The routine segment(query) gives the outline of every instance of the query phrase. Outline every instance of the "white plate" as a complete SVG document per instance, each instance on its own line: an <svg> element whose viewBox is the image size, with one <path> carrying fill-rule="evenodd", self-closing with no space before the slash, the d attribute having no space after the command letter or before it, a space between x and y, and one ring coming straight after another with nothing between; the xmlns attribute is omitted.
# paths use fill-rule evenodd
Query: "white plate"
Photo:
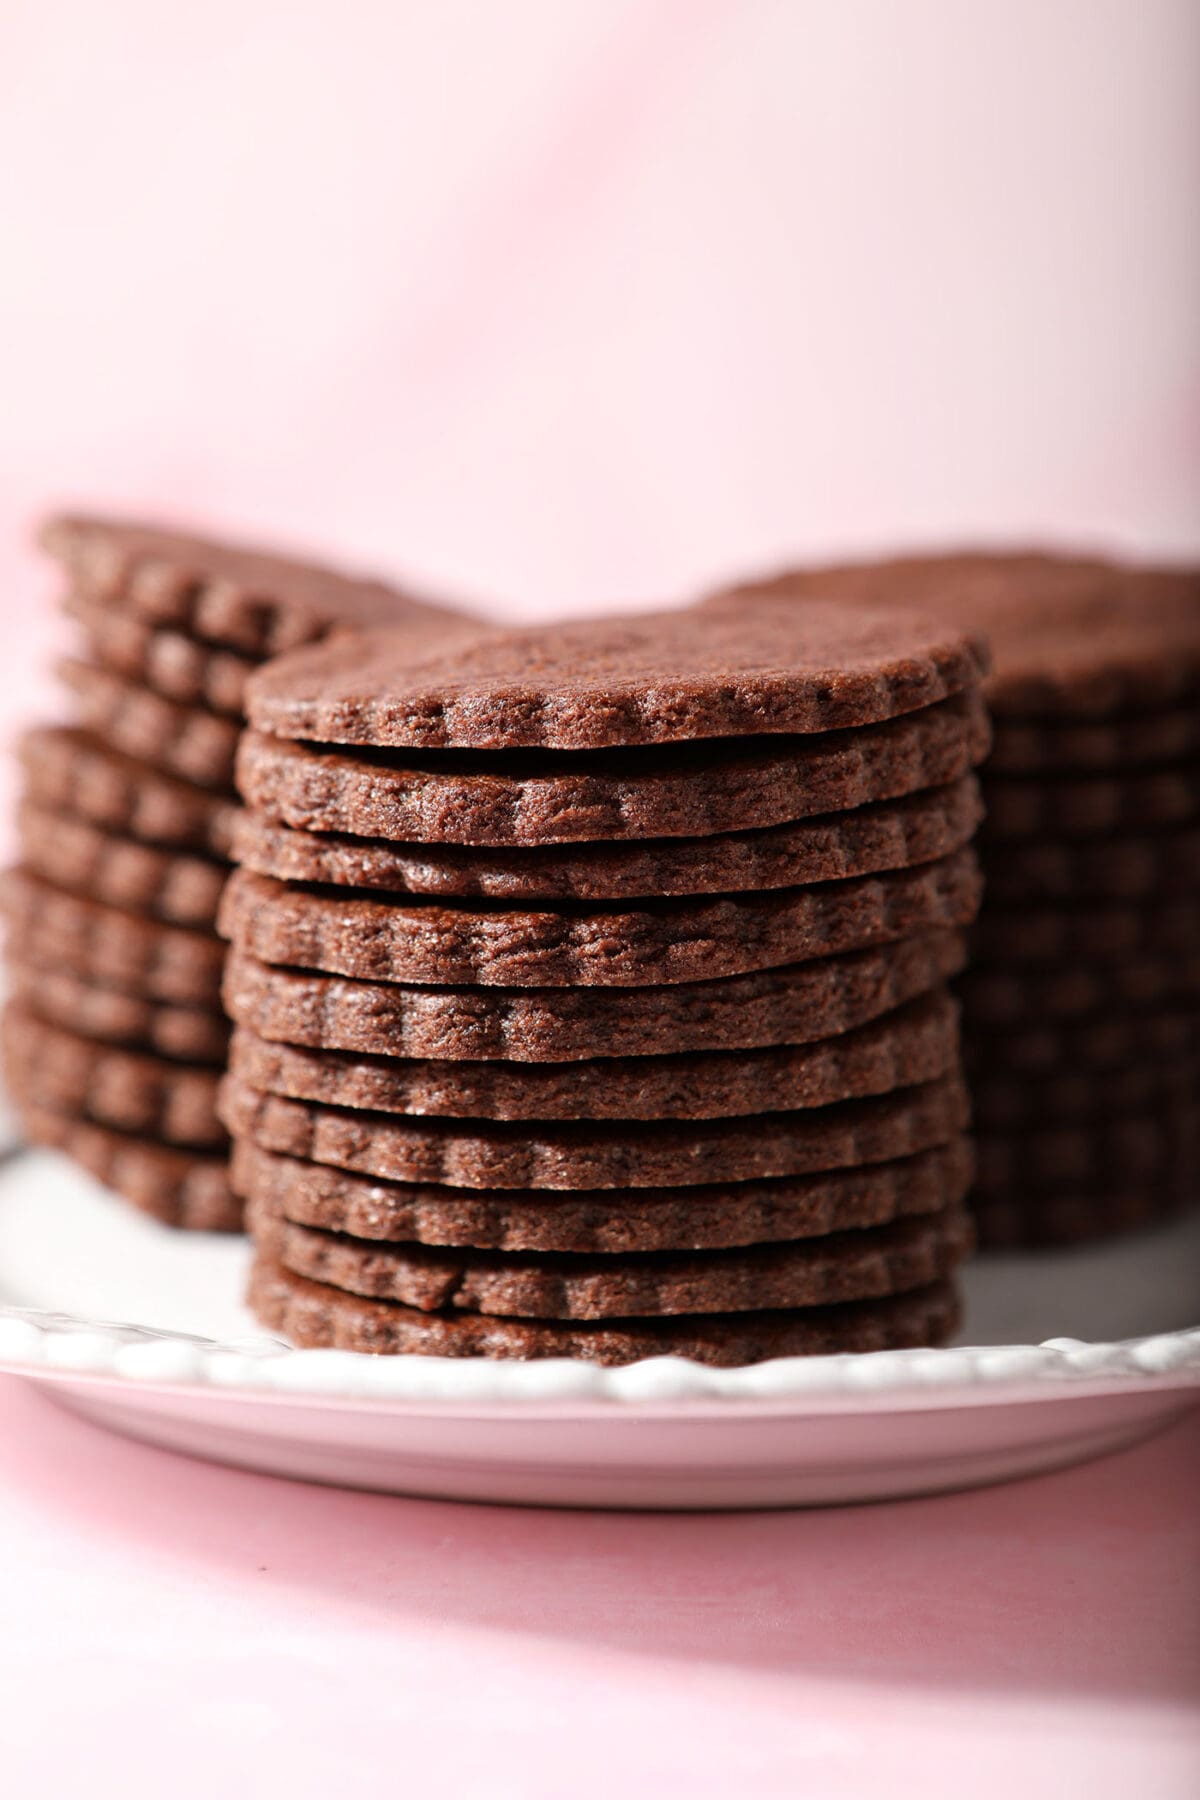
<svg viewBox="0 0 1200 1800"><path fill-rule="evenodd" d="M613 1371L563 1361L511 1364L292 1350L263 1335L239 1302L248 1249L243 1241L172 1233L139 1218L55 1154L20 1154L0 1174L0 1369L42 1381L69 1407L144 1440L265 1472L394 1492L474 1500L603 1507L750 1507L880 1499L987 1483L1075 1462L1137 1440L1200 1403L1200 1306L1200 1216L1121 1244L1056 1256L988 1258L968 1272L967 1344L944 1350L785 1360L722 1372L668 1357Z"/></svg>

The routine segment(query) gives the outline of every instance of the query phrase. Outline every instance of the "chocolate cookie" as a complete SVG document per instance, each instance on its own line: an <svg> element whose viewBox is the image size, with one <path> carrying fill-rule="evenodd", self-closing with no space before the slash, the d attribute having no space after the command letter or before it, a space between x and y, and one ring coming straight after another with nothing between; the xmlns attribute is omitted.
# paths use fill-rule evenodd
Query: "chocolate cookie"
<svg viewBox="0 0 1200 1800"><path fill-rule="evenodd" d="M957 1008L946 993L939 991L852 1032L809 1045L745 1052L668 1055L558 1064L406 1060L387 1057L366 1058L269 1042L239 1027L231 1046L230 1071L254 1090L322 1104L389 1113L503 1120L707 1118L821 1106L926 1082L951 1071L958 1057Z"/></svg>
<svg viewBox="0 0 1200 1800"><path fill-rule="evenodd" d="M232 786L240 723L199 708L182 707L91 662L66 657L57 664L60 677L75 694L84 725L123 753L206 788L226 790Z"/></svg>
<svg viewBox="0 0 1200 1800"><path fill-rule="evenodd" d="M972 1071L970 1085L975 1124L982 1130L1008 1134L1025 1127L1098 1119L1109 1113L1126 1114L1155 1108L1167 1094L1179 1091L1181 1072L1178 1063L1166 1067L1155 1060L1104 1069L1062 1068L1031 1081L1025 1076L983 1062ZM1192 1033L1198 1042L1192 1044L1187 1079L1195 1084L1200 1033Z"/></svg>
<svg viewBox="0 0 1200 1800"><path fill-rule="evenodd" d="M970 1141L960 1135L943 1146L897 1161L794 1178L661 1189L566 1191L528 1194L519 1190L485 1191L378 1181L328 1166L277 1156L244 1139L234 1145L231 1166L234 1191L295 1222L367 1238L516 1251L609 1253L669 1249L708 1249L818 1237L878 1225L960 1204L973 1176Z"/></svg>
<svg viewBox="0 0 1200 1800"><path fill-rule="evenodd" d="M1200 946L1200 890L1194 897L1132 905L1102 905L1083 898L1055 905L1006 908L988 904L973 933L973 948L982 965L1006 967L1045 963L1059 964L1068 957L1099 961L1175 951L1185 955Z"/></svg>
<svg viewBox="0 0 1200 1800"><path fill-rule="evenodd" d="M534 1319L599 1320L769 1310L838 1304L921 1288L952 1276L972 1245L969 1217L962 1208L806 1242L687 1254L663 1252L624 1257L549 1256L369 1243L291 1223L257 1201L247 1209L247 1224L260 1251L297 1275L370 1298L390 1300L425 1312L444 1311Z"/></svg>
<svg viewBox="0 0 1200 1800"><path fill-rule="evenodd" d="M392 841L516 847L587 841L706 836L769 827L901 796L958 779L987 754L989 723L977 697L970 694L863 731L829 734L806 741L792 738L579 754L566 762L520 755L396 758L316 749L247 731L236 762L239 791L257 811L296 828Z"/></svg>
<svg viewBox="0 0 1200 1800"><path fill-rule="evenodd" d="M1016 969L972 967L963 978L959 990L971 1034L985 1027L1037 1027L1050 1022L1103 1020L1109 1014L1177 1008L1200 997L1200 945L1184 956L1150 952L1111 963L1063 962L1053 968Z"/></svg>
<svg viewBox="0 0 1200 1800"><path fill-rule="evenodd" d="M479 629L457 612L415 598L378 581L353 578L328 569L254 549L127 521L62 515L47 522L40 535L42 546L66 565L74 590L89 600L130 613L155 624L175 627L203 641L240 650L255 658L268 657L319 638L336 626L392 624L435 634Z"/></svg>
<svg viewBox="0 0 1200 1800"><path fill-rule="evenodd" d="M241 1228L241 1204L230 1191L226 1156L215 1152L185 1151L121 1132L39 1104L19 1092L13 1095L20 1123L31 1142L63 1151L102 1183L138 1209L167 1225L195 1230L236 1231Z"/></svg>
<svg viewBox="0 0 1200 1800"><path fill-rule="evenodd" d="M930 866L819 886L726 897L650 902L631 912L539 911L394 902L339 889L299 888L237 869L232 876L220 908L219 928L239 949L269 963L396 983L568 988L685 983L826 957L931 929L967 926L977 914L983 885L973 853L967 849Z"/></svg>
<svg viewBox="0 0 1200 1800"><path fill-rule="evenodd" d="M1025 1196L999 1197L980 1202L973 1210L979 1248L991 1250L1072 1246L1152 1226L1178 1213L1196 1200L1195 1174L1193 1169L1176 1177L1149 1183L1143 1180L1103 1192L1067 1193L1055 1188Z"/></svg>
<svg viewBox="0 0 1200 1800"><path fill-rule="evenodd" d="M815 597L835 595L859 604L908 606L986 634L995 660L987 693L998 718L1111 720L1113 714L1177 707L1200 694L1200 572L1186 569L1136 569L1094 559L1025 552L987 552L908 557L880 563L795 570L710 597L703 609L743 620L771 606L795 613Z"/></svg>
<svg viewBox="0 0 1200 1800"><path fill-rule="evenodd" d="M1168 769L1117 775L1044 778L988 777L986 796L987 812L981 835L989 845L1002 841L1050 836L1083 838L1195 823L1200 816L1200 766L1199 762Z"/></svg>
<svg viewBox="0 0 1200 1800"><path fill-rule="evenodd" d="M977 1134L977 1195L982 1201L1049 1188L1100 1193L1110 1188L1126 1188L1136 1181L1156 1182L1183 1168L1194 1170L1196 1152L1200 1142L1200 1113L1192 1082L1190 1091L1151 1110L1127 1115L1107 1115L1076 1124L1050 1125L1010 1132L990 1131Z"/></svg>
<svg viewBox="0 0 1200 1800"><path fill-rule="evenodd" d="M214 928L219 900L229 873L227 865L214 859L163 848L116 835L90 822L25 802L19 808L18 825L23 865L33 874L59 888L85 894L105 904L128 909L179 925Z"/></svg>
<svg viewBox="0 0 1200 1800"><path fill-rule="evenodd" d="M962 969L965 953L960 935L943 931L825 961L719 980L650 990L562 990L436 989L378 984L272 968L234 950L228 959L223 997L230 1015L262 1038L321 1049L446 1060L503 1060L535 1063L798 1044L840 1034L926 992Z"/></svg>
<svg viewBox="0 0 1200 1800"><path fill-rule="evenodd" d="M1184 1008L1138 1012L1104 1012L1072 1022L1039 1022L1011 1032L990 1031L973 1039L969 1047L968 1069L973 1075L991 1069L1021 1076L1040 1078L1060 1072L1069 1075L1077 1071L1112 1071L1143 1063L1165 1066L1193 1054L1200 1045L1200 1015L1195 1008Z"/></svg>
<svg viewBox="0 0 1200 1800"><path fill-rule="evenodd" d="M10 922L9 951L13 957L33 956L39 964L56 963L77 976L91 977L140 997L191 1006L218 1003L224 959L224 947L216 936L150 920L65 892L19 867L0 875L0 906Z"/></svg>
<svg viewBox="0 0 1200 1800"><path fill-rule="evenodd" d="M589 1322L530 1322L466 1313L425 1313L389 1302L369 1301L295 1275L267 1255L258 1255L252 1269L247 1301L260 1322L300 1347L349 1349L379 1354L418 1354L527 1360L564 1357L612 1366L668 1354L716 1366L733 1367L784 1356L830 1354L928 1346L946 1342L960 1326L961 1304L952 1282L881 1299L787 1312L677 1317L655 1321Z"/></svg>
<svg viewBox="0 0 1200 1800"><path fill-rule="evenodd" d="M1013 842L996 847L986 869L988 902L1012 903L1080 899L1136 901L1176 894L1200 895L1200 828L1188 827L1143 835L1081 840Z"/></svg>
<svg viewBox="0 0 1200 1800"><path fill-rule="evenodd" d="M176 630L155 627L133 613L97 604L75 593L65 600L65 611L82 625L91 657L103 667L184 706L205 708L240 719L244 713L244 688L258 661L202 642Z"/></svg>
<svg viewBox="0 0 1200 1800"><path fill-rule="evenodd" d="M75 728L42 727L25 732L18 745L29 800L44 808L67 813L97 826L153 844L225 857L229 850L233 823L240 809L232 798L207 792L116 751L99 738Z"/></svg>
<svg viewBox="0 0 1200 1800"><path fill-rule="evenodd" d="M1166 710L1123 714L1092 721L1046 722L1035 719L1005 718L998 722L988 768L995 774L1070 774L1123 771L1195 758L1200 751L1200 705L1194 704Z"/></svg>
<svg viewBox="0 0 1200 1800"><path fill-rule="evenodd" d="M707 893L741 893L841 879L931 862L969 843L983 814L977 778L968 775L949 785L831 815L770 828L708 837L502 849L407 844L309 832L275 823L252 809L241 813L234 832L234 860L257 873L283 880L456 899L601 901Z"/></svg>
<svg viewBox="0 0 1200 1800"><path fill-rule="evenodd" d="M813 600L800 614L769 609L726 617L689 612L649 613L489 634L421 656L403 631L373 630L297 652L251 678L246 707L253 726L278 737L373 746L497 749L531 747L574 750L769 733L813 733L864 726L926 707L977 684L989 660L981 637L888 607L874 609Z"/></svg>
<svg viewBox="0 0 1200 1800"><path fill-rule="evenodd" d="M215 1113L219 1072L101 1044L43 1021L29 1005L11 999L3 1012L0 1031L7 1077L35 1101L56 1110L191 1148L218 1148L228 1141Z"/></svg>
<svg viewBox="0 0 1200 1800"><path fill-rule="evenodd" d="M969 1112L965 1090L956 1076L922 1086L814 1111L691 1123L663 1121L609 1125L466 1122L414 1121L394 1115L347 1111L257 1093L232 1075L223 1083L218 1111L231 1134L278 1153L394 1180L473 1188L570 1189L681 1186L794 1175L894 1159L947 1143L965 1127Z"/></svg>
<svg viewBox="0 0 1200 1800"><path fill-rule="evenodd" d="M50 1022L105 1043L128 1046L182 1061L224 1065L231 1028L223 1012L173 1005L127 994L91 978L80 978L55 963L25 953L7 960L8 991Z"/></svg>

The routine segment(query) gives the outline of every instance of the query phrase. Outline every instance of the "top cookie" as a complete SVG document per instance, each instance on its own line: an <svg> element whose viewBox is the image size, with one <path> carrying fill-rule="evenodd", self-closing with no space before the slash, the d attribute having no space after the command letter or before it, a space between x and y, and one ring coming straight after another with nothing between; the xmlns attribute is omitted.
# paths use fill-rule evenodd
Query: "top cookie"
<svg viewBox="0 0 1200 1800"><path fill-rule="evenodd" d="M300 651L256 674L247 687L247 711L255 728L278 737L381 747L586 749L717 737L816 732L867 725L928 706L977 682L986 664L985 646L971 633L887 606L874 608L816 599L802 605L648 614L478 635L415 656L411 634L379 629Z"/></svg>
<svg viewBox="0 0 1200 1800"><path fill-rule="evenodd" d="M262 551L127 521L67 515L49 519L40 532L40 544L65 565L76 591L83 599L126 610L153 624L181 629L196 639L264 658L318 639L339 625L367 626L388 623L404 627L411 650L413 628L439 635L473 628L462 614L420 600L377 581L350 577L331 570Z"/></svg>
<svg viewBox="0 0 1200 1800"><path fill-rule="evenodd" d="M860 603L903 605L989 637L995 661L987 695L997 716L1095 718L1178 703L1200 694L1200 569L1138 569L1097 560L1032 553L976 553L906 558L878 563L795 570L708 598L701 610L743 619L763 609L809 603L810 596L834 595Z"/></svg>

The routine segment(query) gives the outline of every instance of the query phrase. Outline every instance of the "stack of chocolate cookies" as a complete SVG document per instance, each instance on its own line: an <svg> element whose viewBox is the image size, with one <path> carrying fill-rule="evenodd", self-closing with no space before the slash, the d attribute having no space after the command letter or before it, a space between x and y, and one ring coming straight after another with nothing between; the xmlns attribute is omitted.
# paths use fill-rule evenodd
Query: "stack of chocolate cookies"
<svg viewBox="0 0 1200 1800"><path fill-rule="evenodd" d="M245 800L220 925L231 941L225 1001L237 1024L220 1111L235 1140L231 1172L257 1246L250 1301L261 1321L299 1344L463 1356L573 1356L612 1364L669 1351L727 1365L778 1355L940 1343L959 1319L954 1273L969 1244L967 1107L949 979L960 970L981 887L971 842L981 810L973 770L989 746L978 640L899 612L813 604L798 621L769 606L725 619L673 614L506 634L421 659L400 633L370 632L284 657L252 679L237 778Z"/></svg>
<svg viewBox="0 0 1200 1800"><path fill-rule="evenodd" d="M803 600L816 592L920 606L984 632L993 646L994 668L988 691L996 737L983 782L987 816L981 839L987 892L962 988L967 1062L978 1128L978 1177L972 1200L982 1244L998 1246L1076 1242L1151 1222L1197 1198L1200 1039L1200 575L1193 571L1144 570L1040 555L971 555L789 574L748 593Z"/></svg>
<svg viewBox="0 0 1200 1800"><path fill-rule="evenodd" d="M228 1025L219 1002L225 948L214 927L238 809L232 777L247 678L265 658L322 636L336 625L398 619L415 631L452 629L458 622L380 585L214 543L114 522L66 517L47 526L43 540L68 574L65 608L81 627L82 650L64 661L60 672L75 698L75 723L31 730L20 744L25 786L19 816L20 866L4 876L9 997L2 1025L6 1083L30 1139L64 1149L133 1204L171 1225L236 1229L242 1210L229 1185L226 1135L216 1115L216 1094L227 1051Z"/></svg>

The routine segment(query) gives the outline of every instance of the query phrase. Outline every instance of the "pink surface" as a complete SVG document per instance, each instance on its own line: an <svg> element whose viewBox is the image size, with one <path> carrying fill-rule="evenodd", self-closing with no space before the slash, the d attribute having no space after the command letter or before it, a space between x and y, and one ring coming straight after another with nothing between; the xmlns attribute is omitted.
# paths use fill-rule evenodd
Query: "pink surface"
<svg viewBox="0 0 1200 1800"><path fill-rule="evenodd" d="M809 0L439 0L439 5L210 0L202 10L130 0L0 3L0 729L51 705L49 578L25 548L31 516L60 499L189 517L323 549L532 614L684 592L729 571L794 553L944 536L1092 538L1165 554L1200 548L1199 9L1190 1ZM1199 1424L1096 1467L985 1494L837 1515L712 1520L526 1516L317 1492L202 1467L108 1439L9 1383L0 1388L0 1773L14 1792L326 1794L421 1778L450 1794L737 1793L1184 1796L1200 1787L1195 1654Z"/></svg>
<svg viewBox="0 0 1200 1800"><path fill-rule="evenodd" d="M1089 1467L974 1494L836 1512L712 1516L557 1514L415 1502L304 1487L207 1466L112 1438L9 1379L0 1383L0 1541L5 1547L0 1673L2 1771L11 1791L205 1799L221 1791L324 1795L418 1782L448 1794L609 1800L612 1794L920 1796L1191 1800L1199 1784L1200 1415L1146 1445Z"/></svg>

